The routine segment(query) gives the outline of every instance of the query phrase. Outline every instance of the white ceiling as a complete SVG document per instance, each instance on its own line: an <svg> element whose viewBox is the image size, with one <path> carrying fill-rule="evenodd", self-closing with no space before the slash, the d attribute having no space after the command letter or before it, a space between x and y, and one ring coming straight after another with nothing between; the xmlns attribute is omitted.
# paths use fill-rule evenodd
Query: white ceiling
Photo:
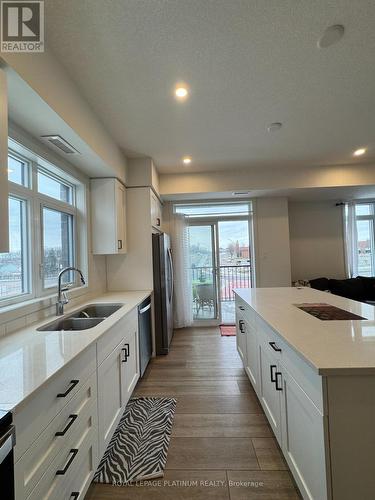
<svg viewBox="0 0 375 500"><path fill-rule="evenodd" d="M369 147L365 161L375 161L375 63L375 2L370 0L84 0L46 0L47 44L62 62L106 127L124 150L132 154L152 156L160 172L203 171L259 166L347 164L362 161L351 156L353 150L361 146ZM317 49L317 41L327 26L342 23L346 30L343 40L328 49ZM192 90L190 99L182 104L173 100L173 86L180 80L187 82ZM280 132L267 133L266 126L273 121L284 122ZM188 154L193 157L193 164L187 167L181 165L181 157Z"/></svg>

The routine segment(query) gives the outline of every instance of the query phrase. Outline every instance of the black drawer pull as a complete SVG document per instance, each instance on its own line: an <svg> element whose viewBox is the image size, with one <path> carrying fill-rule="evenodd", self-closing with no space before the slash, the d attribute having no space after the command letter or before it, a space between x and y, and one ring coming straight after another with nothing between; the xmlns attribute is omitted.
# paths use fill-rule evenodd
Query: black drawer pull
<svg viewBox="0 0 375 500"><path fill-rule="evenodd" d="M242 311L246 310L245 309L243 306L239 306L239 309Z"/></svg>
<svg viewBox="0 0 375 500"><path fill-rule="evenodd" d="M119 238L118 243L118 250L121 250L123 247L122 239L121 241Z"/></svg>
<svg viewBox="0 0 375 500"><path fill-rule="evenodd" d="M128 358L130 357L129 344L124 344L124 347L121 349L124 353L124 359L123 357L122 362L127 362Z"/></svg>
<svg viewBox="0 0 375 500"><path fill-rule="evenodd" d="M77 449L71 449L69 453L71 455L64 468L59 470L57 470L56 475L65 475L65 474L69 468L73 461L79 450Z"/></svg>
<svg viewBox="0 0 375 500"><path fill-rule="evenodd" d="M278 368L277 367L276 365L270 365L270 378L272 383L275 383L276 381L275 375L274 373L274 369Z"/></svg>
<svg viewBox="0 0 375 500"><path fill-rule="evenodd" d="M282 352L282 349L277 346L275 342L269 342L269 344L272 348L274 351L278 352Z"/></svg>
<svg viewBox="0 0 375 500"><path fill-rule="evenodd" d="M129 345L127 342L125 345L126 350L127 349L126 353L127 357L130 357L130 350Z"/></svg>
<svg viewBox="0 0 375 500"><path fill-rule="evenodd" d="M79 416L76 414L72 414L68 417L70 420L64 429L55 433L55 436L64 436L69 429L77 418Z"/></svg>
<svg viewBox="0 0 375 500"><path fill-rule="evenodd" d="M279 376L282 377L282 373L281 372L277 372L275 373L276 377L275 384L277 392L278 391L282 391L283 390L282 388L282 384L280 387L278 384L279 378L278 378Z"/></svg>
<svg viewBox="0 0 375 500"><path fill-rule="evenodd" d="M245 320L239 320L239 329L241 333L245 333L243 329L244 321Z"/></svg>
<svg viewBox="0 0 375 500"><path fill-rule="evenodd" d="M72 492L70 498L70 499L77 500L79 498L80 492Z"/></svg>
<svg viewBox="0 0 375 500"><path fill-rule="evenodd" d="M79 382L79 380L71 380L70 384L71 384L69 388L67 389L65 393L61 393L57 394L57 397L62 398L67 396Z"/></svg>

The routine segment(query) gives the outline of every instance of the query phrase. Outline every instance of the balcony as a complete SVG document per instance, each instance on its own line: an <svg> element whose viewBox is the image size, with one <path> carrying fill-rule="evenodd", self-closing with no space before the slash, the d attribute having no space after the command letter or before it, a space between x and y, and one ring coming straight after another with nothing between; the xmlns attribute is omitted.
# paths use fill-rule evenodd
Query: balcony
<svg viewBox="0 0 375 500"><path fill-rule="evenodd" d="M212 320L219 319L221 323L230 324L235 322L235 310L233 289L240 288L247 288L251 287L251 265L224 265L218 267L215 273L215 268L207 266L191 268L191 279L193 290L193 311L195 320Z"/></svg>

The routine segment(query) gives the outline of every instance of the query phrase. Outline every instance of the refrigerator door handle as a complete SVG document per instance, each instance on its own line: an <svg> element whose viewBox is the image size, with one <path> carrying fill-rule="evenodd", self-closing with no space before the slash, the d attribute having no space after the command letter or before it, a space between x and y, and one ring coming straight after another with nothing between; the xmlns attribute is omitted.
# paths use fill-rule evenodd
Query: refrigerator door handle
<svg viewBox="0 0 375 500"><path fill-rule="evenodd" d="M173 264L172 260L171 249L168 249L167 253L168 257L168 261L170 272L170 283L169 298L169 302L171 303L174 291L174 273Z"/></svg>

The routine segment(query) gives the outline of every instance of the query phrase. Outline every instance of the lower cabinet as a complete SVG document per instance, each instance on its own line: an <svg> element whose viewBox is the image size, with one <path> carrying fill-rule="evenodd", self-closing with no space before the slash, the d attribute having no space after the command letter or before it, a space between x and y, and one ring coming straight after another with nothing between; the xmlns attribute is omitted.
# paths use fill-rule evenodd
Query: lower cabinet
<svg viewBox="0 0 375 500"><path fill-rule="evenodd" d="M306 498L327 499L326 481L321 479L326 478L324 432L324 417L290 374L285 367L282 367L282 391L281 404L282 426L282 450L289 466L300 489L304 493Z"/></svg>
<svg viewBox="0 0 375 500"><path fill-rule="evenodd" d="M264 410L277 440L281 445L281 396L280 394L282 390L280 378L280 370L277 359L272 353L266 344L259 344L260 385L260 399Z"/></svg>
<svg viewBox="0 0 375 500"><path fill-rule="evenodd" d="M99 452L102 457L118 424L123 412L139 378L139 365L138 332L137 327L131 325L124 333L124 337L121 342L98 367L98 403L99 431Z"/></svg>
<svg viewBox="0 0 375 500"><path fill-rule="evenodd" d="M326 449L325 434L325 417L314 401L320 400L316 393L318 386L317 379L318 375L311 373L311 369L299 358L297 363L291 365L291 361L296 355L291 353L289 347L261 319L246 311L242 302L236 302L237 348L250 381L258 397L281 449L304 499L315 500L328 500L329 496L327 485Z"/></svg>
<svg viewBox="0 0 375 500"><path fill-rule="evenodd" d="M95 473L100 459L104 454L140 376L137 309L133 309L102 336L97 343L92 345L70 363L49 382L42 387L29 401L15 410L13 416L16 427L17 443L15 449L15 472L16 500L83 500Z"/></svg>

